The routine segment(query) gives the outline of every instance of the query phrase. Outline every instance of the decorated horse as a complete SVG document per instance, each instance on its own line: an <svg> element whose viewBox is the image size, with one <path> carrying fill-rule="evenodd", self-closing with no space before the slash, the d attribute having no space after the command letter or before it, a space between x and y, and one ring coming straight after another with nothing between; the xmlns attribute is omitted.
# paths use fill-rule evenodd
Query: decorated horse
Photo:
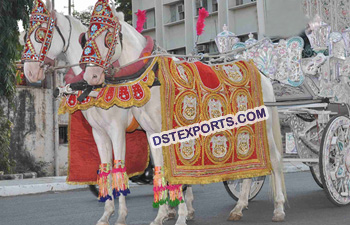
<svg viewBox="0 0 350 225"><path fill-rule="evenodd" d="M270 80L262 75L251 62L242 61L211 66L201 63L176 62L171 58L150 56L143 51L148 47L150 40L145 38L123 20L107 0L98 0L95 6L88 31L88 38L80 62L85 69L84 79L92 86L109 83L99 90L96 98L84 100L86 105L104 107L115 105L131 111L140 125L146 132L149 139L154 134L188 125L194 124L228 114L235 113L263 105L263 101L275 102L275 98ZM155 195L154 206L159 206L158 216L151 224L161 224L167 214L166 202L173 204L179 203L179 217L176 224L186 224L187 208L183 201L181 184L202 184L232 179L245 178L239 200L230 214L229 220L239 220L243 216L242 210L248 206L248 199L251 177L260 176L272 173L275 209L273 215L273 221L283 221L285 215L284 211L285 193L278 114L276 108L267 108L269 116L266 122L261 122L235 129L163 147L163 152L160 148L151 147L155 165L154 191ZM107 133L117 132L119 140L114 148L125 150L125 140L120 130L125 130L127 117L114 114L120 119L117 130L105 123L106 119L101 116L95 121ZM134 70L133 76L119 76L125 71ZM108 196L112 189L110 187L104 196ZM70 105L66 104L61 107L68 109Z"/></svg>
<svg viewBox="0 0 350 225"><path fill-rule="evenodd" d="M124 136L124 148L126 141L127 154L126 159L127 175L132 176L144 171L147 165L148 159L147 140L145 136L142 132L127 133L125 138L125 131L131 131L138 127L129 110L113 107L107 110L103 110L93 107L82 110L76 110L70 115L69 134L70 132L69 153L69 173L66 181L71 184L96 184L97 178L96 172L101 164L101 172L107 164L111 165L114 157L122 168L115 168L115 177L124 178L119 184L121 186L127 184L127 177L125 173L124 160L125 149L120 148L116 148L116 154L122 153L122 155L113 155L112 146L115 141L120 139L118 135ZM70 65L76 65L79 61L82 50L81 42L87 29L82 23L73 17L69 16L65 16L52 10L51 2L47 0L46 5L41 1L37 0L33 6L33 10L31 14L30 25L25 43L25 47L22 57L24 64L24 71L25 75L30 82L36 82L40 80L44 80L47 68L53 66L55 60L59 54L64 53ZM105 123L118 129L119 120L123 119L127 127L126 130L121 128L124 134L112 133L117 136L110 137L96 122L101 114L103 118L110 118ZM107 224L110 216L115 212L114 199L111 197L104 200L102 196L101 201L106 200L105 207L105 212L97 224ZM83 77L83 70L76 66L71 69L64 78L67 83L72 83L80 81ZM126 211L124 194L119 197L119 217L117 223L121 224L125 224ZM106 182L100 182L101 197L105 190L103 186ZM118 189L125 194L128 192L128 187ZM135 149L145 152L141 155L135 154ZM132 135L138 135L137 143L135 144L135 137ZM112 181L111 174L107 178ZM68 100L74 100L77 104L77 98ZM192 194L190 188L188 194ZM118 190L114 192L118 196ZM121 115L120 119L117 115Z"/></svg>

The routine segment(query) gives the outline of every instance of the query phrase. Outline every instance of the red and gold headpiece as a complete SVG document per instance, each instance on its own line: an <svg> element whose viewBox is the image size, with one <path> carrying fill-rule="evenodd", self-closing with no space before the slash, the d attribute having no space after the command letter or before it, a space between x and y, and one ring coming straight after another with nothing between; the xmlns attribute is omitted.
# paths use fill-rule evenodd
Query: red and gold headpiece
<svg viewBox="0 0 350 225"><path fill-rule="evenodd" d="M110 61L115 52L115 48L119 34L121 30L121 26L117 17L113 15L112 10L109 4L109 0L98 0L96 4L91 18L90 23L89 29L87 33L88 35L88 39L85 46L83 50L82 56L79 63L82 64L94 64L103 68L106 69L111 66ZM96 38L102 33L107 30L105 38L104 37L105 45L108 49L108 52L105 58L102 58L100 52L96 43Z"/></svg>
<svg viewBox="0 0 350 225"><path fill-rule="evenodd" d="M21 60L28 61L44 62L48 51L50 48L53 36L53 33L56 22L56 20L52 18L51 14L46 8L44 3L40 0L35 0L32 11L30 19L30 27L28 32L26 41ZM34 31L35 41L42 44L42 46L39 53L36 52L30 39L30 36ZM44 24L48 25L45 27L41 26Z"/></svg>

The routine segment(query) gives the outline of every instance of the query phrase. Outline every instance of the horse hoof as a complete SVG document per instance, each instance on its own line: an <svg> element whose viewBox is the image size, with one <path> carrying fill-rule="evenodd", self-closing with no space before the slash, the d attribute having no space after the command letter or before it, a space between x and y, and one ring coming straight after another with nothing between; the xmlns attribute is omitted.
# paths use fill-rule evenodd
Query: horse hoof
<svg viewBox="0 0 350 225"><path fill-rule="evenodd" d="M117 223L114 225L126 225L126 223Z"/></svg>
<svg viewBox="0 0 350 225"><path fill-rule="evenodd" d="M194 220L194 212L189 212L187 216L187 220Z"/></svg>
<svg viewBox="0 0 350 225"><path fill-rule="evenodd" d="M153 221L153 223L152 221L150 225L162 225L164 223L161 223Z"/></svg>
<svg viewBox="0 0 350 225"><path fill-rule="evenodd" d="M280 222L284 221L285 215L284 213L278 213L274 215L272 219L273 222Z"/></svg>
<svg viewBox="0 0 350 225"><path fill-rule="evenodd" d="M175 219L176 215L176 213L169 213L167 218L170 220L173 219Z"/></svg>
<svg viewBox="0 0 350 225"><path fill-rule="evenodd" d="M243 214L241 213L231 213L228 219L230 221L236 221L241 220L241 219L243 216Z"/></svg>
<svg viewBox="0 0 350 225"><path fill-rule="evenodd" d="M95 225L109 225L109 223L107 222L99 222L101 221L97 222L97 224Z"/></svg>
<svg viewBox="0 0 350 225"><path fill-rule="evenodd" d="M180 222L182 223L177 223L174 225L186 225L188 224L184 223Z"/></svg>

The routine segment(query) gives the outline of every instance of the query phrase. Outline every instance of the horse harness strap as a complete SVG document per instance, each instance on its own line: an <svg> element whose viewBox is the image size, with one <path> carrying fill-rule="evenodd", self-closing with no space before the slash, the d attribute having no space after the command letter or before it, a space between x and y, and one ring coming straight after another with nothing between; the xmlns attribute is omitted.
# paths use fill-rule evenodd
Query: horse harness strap
<svg viewBox="0 0 350 225"><path fill-rule="evenodd" d="M105 80L107 84L119 84L129 82L134 80L141 76L148 68L152 63L152 59L148 59L148 61L140 70L133 74L127 76L117 77L110 76L106 76ZM151 86L159 86L160 84L157 78L158 63L156 63L153 67L152 69L153 71L156 75L154 84ZM153 41L154 43L152 52L154 52L156 48L156 44L155 41ZM122 40L122 35L121 38Z"/></svg>
<svg viewBox="0 0 350 225"><path fill-rule="evenodd" d="M89 95L91 91L98 88L102 88L104 86L102 85L90 85L84 80L82 81L81 81L73 83L70 84L70 88L74 91L78 91L80 90L84 92L79 96L77 100L80 102L84 101L85 98Z"/></svg>
<svg viewBox="0 0 350 225"><path fill-rule="evenodd" d="M69 47L70 43L71 36L72 30L72 25L70 20L68 16L65 16L65 17L69 22L70 27L68 41L67 40L67 45L66 47L66 42L62 33L60 29L57 25L57 24L56 22L55 27L63 42L64 48L63 46L63 51L61 52L66 53Z"/></svg>

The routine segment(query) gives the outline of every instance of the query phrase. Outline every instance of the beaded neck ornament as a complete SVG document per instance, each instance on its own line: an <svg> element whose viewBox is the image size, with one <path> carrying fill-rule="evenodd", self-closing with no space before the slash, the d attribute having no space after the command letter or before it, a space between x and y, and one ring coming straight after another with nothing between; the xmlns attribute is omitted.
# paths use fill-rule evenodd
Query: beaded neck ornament
<svg viewBox="0 0 350 225"><path fill-rule="evenodd" d="M90 23L89 29L87 33L88 35L88 39L85 46L83 50L82 56L79 63L81 64L93 64L101 67L107 70L111 65L110 61L115 52L115 48L119 34L121 30L121 26L117 17L113 15L112 10L109 4L109 0L99 0L96 4L91 18ZM108 49L108 52L104 60L101 55L96 42L96 38L105 31L107 31L104 39L105 45Z"/></svg>
<svg viewBox="0 0 350 225"><path fill-rule="evenodd" d="M28 32L26 41L21 60L26 61L32 61L44 63L47 53L50 48L53 36L53 33L56 22L56 20L52 18L51 14L46 8L44 3L40 0L35 0L32 11L30 19L30 27ZM42 44L42 46L39 53L36 53L35 49L34 49L32 41L30 39L30 35L34 32L35 41ZM44 24L47 24L47 26L43 27Z"/></svg>

